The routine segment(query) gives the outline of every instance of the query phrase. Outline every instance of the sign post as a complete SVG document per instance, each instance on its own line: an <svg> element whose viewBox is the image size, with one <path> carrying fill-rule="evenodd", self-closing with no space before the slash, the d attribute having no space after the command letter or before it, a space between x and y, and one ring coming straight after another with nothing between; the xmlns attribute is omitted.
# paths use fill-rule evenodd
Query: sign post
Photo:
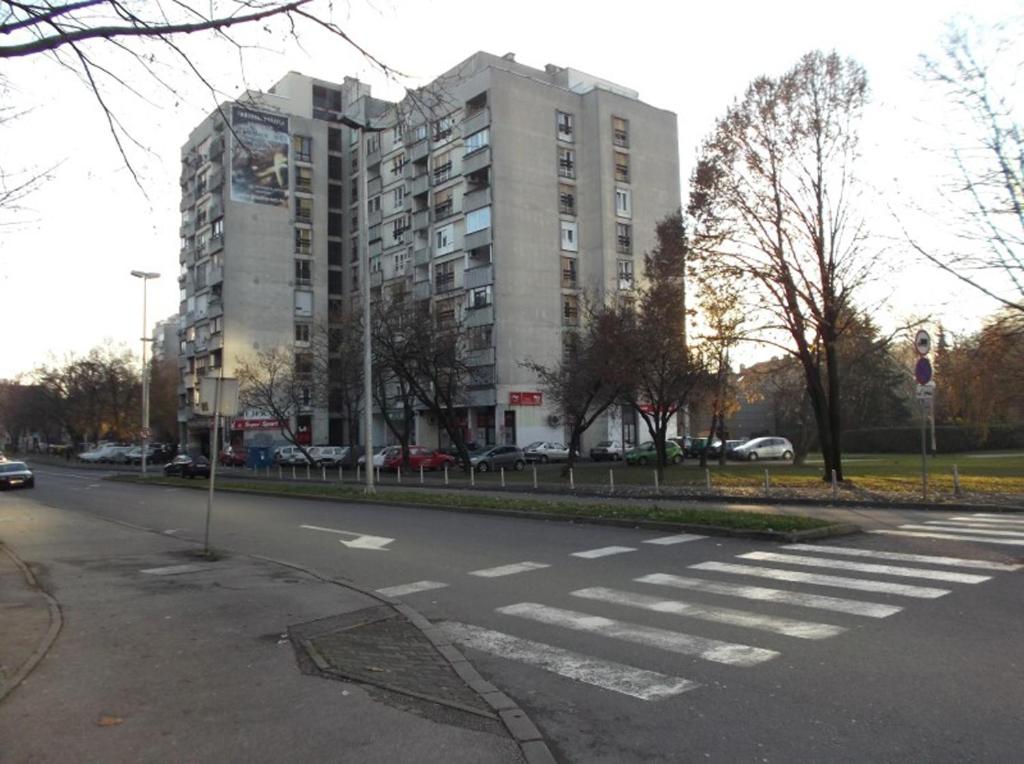
<svg viewBox="0 0 1024 764"><path fill-rule="evenodd" d="M211 432L210 469L204 537L204 556L209 557L210 553L209 540L216 474L216 468L219 457L219 435L221 415L232 416L237 415L238 401L238 379L227 379L222 376L202 379L200 394L203 401L208 401L212 396L213 406L213 423Z"/></svg>
<svg viewBox="0 0 1024 764"><path fill-rule="evenodd" d="M929 333L922 329L915 334L914 347L919 356L914 366L914 375L918 385L916 396L921 408L921 450L922 490L923 501L927 501L928 495L927 448L927 434L928 412L934 396L935 384L932 379L933 369L927 356L930 351L931 342Z"/></svg>

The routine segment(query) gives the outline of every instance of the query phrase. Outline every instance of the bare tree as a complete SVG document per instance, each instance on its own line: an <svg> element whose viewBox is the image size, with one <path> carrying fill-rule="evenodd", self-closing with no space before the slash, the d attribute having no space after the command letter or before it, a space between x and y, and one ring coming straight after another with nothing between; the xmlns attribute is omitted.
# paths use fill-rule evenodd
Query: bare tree
<svg viewBox="0 0 1024 764"><path fill-rule="evenodd" d="M1024 20L1017 18L990 30L996 39L986 45L981 30L951 25L943 41L943 53L939 58L924 57L922 76L942 93L950 108L949 129L944 132L956 141L949 149L955 170L946 198L952 205L940 215L955 222L955 245L947 249L934 248L908 233L907 237L912 247L927 261L1010 310L1024 314L1024 123L1021 118L1020 79L1024 66L1020 42L1024 29Z"/></svg>
<svg viewBox="0 0 1024 764"><path fill-rule="evenodd" d="M791 343L782 346L799 360L815 417L827 480L832 470L842 479L840 432L840 376L835 347L853 314L853 293L868 279L873 259L862 251L863 229L857 213L857 184L853 169L859 153L857 125L867 97L866 75L857 62L817 51L805 55L793 69L777 79L762 76L752 83L741 101L729 109L705 143L693 178L690 211L696 222L695 247L703 267L740 282L756 310L766 317L764 340L774 332L787 334Z"/></svg>
<svg viewBox="0 0 1024 764"><path fill-rule="evenodd" d="M565 474L572 468L579 453L582 436L593 423L623 396L625 380L624 365L621 351L629 318L622 309L611 306L588 306L582 330L567 341L566 352L556 364L546 365L530 360L523 361L521 365L535 373L552 407L561 413L569 428L569 453Z"/></svg>
<svg viewBox="0 0 1024 764"><path fill-rule="evenodd" d="M296 352L290 348L276 347L260 350L254 355L240 360L236 370L239 386L240 401L245 408L256 410L278 421L285 440L298 448L309 463L314 461L307 450L308 443L302 443L296 422L298 416L324 404L327 396L326 351L317 343L312 343L308 352Z"/></svg>
<svg viewBox="0 0 1024 764"><path fill-rule="evenodd" d="M666 442L669 425L704 379L704 364L701 352L686 342L685 277L689 247L681 213L677 211L658 223L656 228L657 246L644 256L645 286L640 292L636 313L629 314L623 342L623 368L627 376L622 397L636 410L644 421L655 445L660 477L667 463Z"/></svg>

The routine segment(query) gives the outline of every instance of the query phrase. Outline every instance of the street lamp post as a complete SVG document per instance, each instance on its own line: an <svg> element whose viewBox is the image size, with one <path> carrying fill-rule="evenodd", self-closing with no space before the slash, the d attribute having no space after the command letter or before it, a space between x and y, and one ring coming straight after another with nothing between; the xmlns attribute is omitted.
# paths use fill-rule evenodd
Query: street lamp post
<svg viewBox="0 0 1024 764"><path fill-rule="evenodd" d="M148 280L159 278L160 273L131 270L131 276L143 279L143 315L142 320L143 330L141 339L142 343L142 434L141 469L144 476L147 472L147 463L149 436L149 369L147 363L147 343L154 341L148 336L147 325L147 290Z"/></svg>

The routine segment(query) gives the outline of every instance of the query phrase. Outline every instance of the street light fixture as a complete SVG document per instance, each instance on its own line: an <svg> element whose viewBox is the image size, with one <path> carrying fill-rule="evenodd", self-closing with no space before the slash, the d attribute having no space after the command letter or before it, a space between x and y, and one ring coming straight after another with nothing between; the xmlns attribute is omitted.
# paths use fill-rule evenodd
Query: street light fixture
<svg viewBox="0 0 1024 764"><path fill-rule="evenodd" d="M148 272L137 270L132 270L131 275L143 280L143 315L142 320L143 330L141 339L142 343L142 431L141 469L144 477L147 471L147 463L149 435L149 371L147 363L147 343L154 340L147 336L147 290L148 280L159 278L161 274L154 272Z"/></svg>

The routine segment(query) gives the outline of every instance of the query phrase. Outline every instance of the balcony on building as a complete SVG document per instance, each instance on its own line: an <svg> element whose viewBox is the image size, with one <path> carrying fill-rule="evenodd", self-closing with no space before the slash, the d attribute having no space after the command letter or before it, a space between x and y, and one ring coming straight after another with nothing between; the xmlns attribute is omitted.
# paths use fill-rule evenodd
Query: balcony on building
<svg viewBox="0 0 1024 764"><path fill-rule="evenodd" d="M464 271L464 285L466 289L471 289L488 285L493 284L493 266L489 264L468 269Z"/></svg>
<svg viewBox="0 0 1024 764"><path fill-rule="evenodd" d="M429 142L424 137L410 146L408 150L408 154L410 162L416 162L428 156L429 152Z"/></svg>
<svg viewBox="0 0 1024 764"><path fill-rule="evenodd" d="M433 219L436 221L440 221L450 217L456 213L453 201L450 199L439 205L435 206L434 210Z"/></svg>
<svg viewBox="0 0 1024 764"><path fill-rule="evenodd" d="M473 210L489 205L491 202L491 191L490 187L485 187L470 191L463 196L462 211L467 213Z"/></svg>
<svg viewBox="0 0 1024 764"><path fill-rule="evenodd" d="M413 259L414 265L419 266L428 264L431 258L430 247L422 247L414 251Z"/></svg>
<svg viewBox="0 0 1024 764"><path fill-rule="evenodd" d="M224 277L223 266L211 266L209 269L209 273L207 282L210 286L222 282Z"/></svg>
<svg viewBox="0 0 1024 764"><path fill-rule="evenodd" d="M414 213L412 217L412 229L417 230L424 229L428 227L430 220L430 213L429 209L423 209Z"/></svg>
<svg viewBox="0 0 1024 764"><path fill-rule="evenodd" d="M183 193L179 209L183 212L188 209L195 205L195 195L193 191L187 191Z"/></svg>
<svg viewBox="0 0 1024 764"><path fill-rule="evenodd" d="M432 284L428 281L423 281L413 284L413 298L417 300L422 300L430 298L432 291Z"/></svg>
<svg viewBox="0 0 1024 764"><path fill-rule="evenodd" d="M463 158L462 165L462 171L463 175L467 175L475 173L491 165L491 148L487 146Z"/></svg>
<svg viewBox="0 0 1024 764"><path fill-rule="evenodd" d="M379 237L377 239L369 243L369 257L372 258L381 254L382 250L382 242Z"/></svg>
<svg viewBox="0 0 1024 764"><path fill-rule="evenodd" d="M368 181L367 192L370 198L381 193L382 187L382 180L380 176L376 176L378 177L372 178Z"/></svg>
<svg viewBox="0 0 1024 764"><path fill-rule="evenodd" d="M413 178L411 186L411 193L414 197L419 196L427 192L430 187L430 173L425 172Z"/></svg>
<svg viewBox="0 0 1024 764"><path fill-rule="evenodd" d="M224 171L219 167L215 167L208 175L208 188L211 193L215 193L221 191L224 181Z"/></svg>
<svg viewBox="0 0 1024 764"><path fill-rule="evenodd" d="M222 250L224 245L224 238L222 234L219 234L210 236L207 246L208 253L213 254Z"/></svg>
<svg viewBox="0 0 1024 764"><path fill-rule="evenodd" d="M489 107L485 106L466 116L462 123L461 131L463 136L469 136L477 132L490 124L490 112Z"/></svg>
<svg viewBox="0 0 1024 764"><path fill-rule="evenodd" d="M383 282L383 271L378 270L371 273L370 282L371 287L379 287Z"/></svg>
<svg viewBox="0 0 1024 764"><path fill-rule="evenodd" d="M488 228L472 233L464 235L463 246L464 250L471 250L490 245L492 242L492 230L489 226Z"/></svg>
<svg viewBox="0 0 1024 764"><path fill-rule="evenodd" d="M368 216L368 225L372 227L378 225L382 222L383 215L381 209L378 208L370 212Z"/></svg>
<svg viewBox="0 0 1024 764"><path fill-rule="evenodd" d="M208 152L208 161L213 162L218 162L222 157L224 150L224 139L223 135L219 135L211 141Z"/></svg>
<svg viewBox="0 0 1024 764"><path fill-rule="evenodd" d="M618 289L621 291L628 291L634 289L634 281L632 277L626 277L620 275L618 279Z"/></svg>
<svg viewBox="0 0 1024 764"><path fill-rule="evenodd" d="M467 311L464 323L467 328L489 325L494 323L494 306L490 305L485 307Z"/></svg>
<svg viewBox="0 0 1024 764"><path fill-rule="evenodd" d="M577 272L573 269L563 269L561 275L561 288L566 289L576 289L578 286Z"/></svg>

